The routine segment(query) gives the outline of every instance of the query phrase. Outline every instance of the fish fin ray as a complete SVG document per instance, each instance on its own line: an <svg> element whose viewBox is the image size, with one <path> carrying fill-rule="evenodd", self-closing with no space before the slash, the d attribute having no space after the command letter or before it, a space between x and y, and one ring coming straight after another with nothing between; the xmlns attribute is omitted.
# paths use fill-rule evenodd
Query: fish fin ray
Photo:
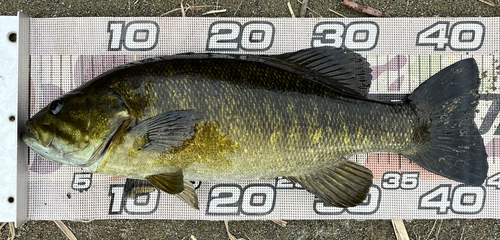
<svg viewBox="0 0 500 240"><path fill-rule="evenodd" d="M184 181L184 190L181 192L173 195L175 196L191 207L197 210L199 210L198 197L195 191L194 187L192 183L188 181Z"/></svg>
<svg viewBox="0 0 500 240"><path fill-rule="evenodd" d="M184 185L183 174L182 169L177 170L176 172L160 174L147 176L146 179L153 185L159 189L170 194L177 194L182 193L184 189Z"/></svg>
<svg viewBox="0 0 500 240"><path fill-rule="evenodd" d="M271 56L272 57L292 64L297 68L306 70L309 74L318 76L309 79L315 79L330 88L336 89L342 92L364 97L368 94L372 78L369 64L364 57L348 49L327 47L319 47L300 50L295 52Z"/></svg>
<svg viewBox="0 0 500 240"><path fill-rule="evenodd" d="M131 179L127 178L124 187L124 194L129 198L135 198L137 195L150 193L156 190L156 189L148 180L144 179Z"/></svg>
<svg viewBox="0 0 500 240"><path fill-rule="evenodd" d="M440 71L419 86L407 99L410 104L414 105L422 123L415 131L420 140L418 151L402 154L425 169L436 174L470 185L481 185L487 177L488 166L486 150L480 133L474 121L476 108L479 101L478 89L480 82L478 67L474 59L470 58L458 62Z"/></svg>
<svg viewBox="0 0 500 240"><path fill-rule="evenodd" d="M124 190L124 194L129 198L134 198L138 195L150 193L158 189L153 183L152 185L151 179L157 179L157 177L151 177L148 179L126 179ZM182 192L172 194L177 197L189 206L195 209L199 210L198 196L195 191L193 184L189 181L183 181L183 188ZM163 187L160 188L166 192Z"/></svg>
<svg viewBox="0 0 500 240"><path fill-rule="evenodd" d="M363 202L367 195L371 186L372 186L373 176L370 170L358 164L346 159L340 159L332 166L311 174L302 176L291 176L285 177L290 181L301 184L305 189L314 194L326 202L337 207L350 207L355 206Z"/></svg>
<svg viewBox="0 0 500 240"><path fill-rule="evenodd" d="M180 111L173 111L161 114L142 121L130 130L130 134L136 135L138 140L142 139L139 149L157 152L165 152L183 146L185 142L194 136L195 132L195 126L198 121L199 115L197 111L193 110L182 110Z"/></svg>

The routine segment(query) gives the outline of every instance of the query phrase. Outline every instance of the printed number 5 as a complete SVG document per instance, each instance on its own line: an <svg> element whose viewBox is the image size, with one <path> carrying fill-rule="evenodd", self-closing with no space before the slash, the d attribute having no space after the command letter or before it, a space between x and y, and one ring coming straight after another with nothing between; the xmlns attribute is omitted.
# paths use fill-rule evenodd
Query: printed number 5
<svg viewBox="0 0 500 240"><path fill-rule="evenodd" d="M72 189L82 192L87 190L91 187L92 183L92 173L74 173L74 175L72 183Z"/></svg>

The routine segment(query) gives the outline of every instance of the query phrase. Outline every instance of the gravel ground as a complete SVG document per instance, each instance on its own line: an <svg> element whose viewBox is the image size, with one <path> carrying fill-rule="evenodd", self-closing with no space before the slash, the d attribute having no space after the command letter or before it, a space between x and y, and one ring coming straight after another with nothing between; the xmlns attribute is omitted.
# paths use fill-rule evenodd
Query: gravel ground
<svg viewBox="0 0 500 240"><path fill-rule="evenodd" d="M288 221L288 227L282 227L270 221L241 221L229 223L232 233L237 237L251 240L262 239L396 239L391 224L388 220L361 221L351 220L326 220L322 221ZM142 220L101 220L85 223L64 221L66 225L72 230L78 239L190 239L193 235L197 240L212 239L228 239L223 222L194 221ZM0 0L0 15L15 15L18 10L22 10L30 16L39 18L56 17L134 16L159 16L171 10L179 7L179 1L165 0L131 0L125 1L111 0L107 1L87 0ZM395 17L492 17L500 15L500 7L493 7L478 1L468 0L395 0L391 1L381 0L356 1L357 2L386 12ZM454 219L452 220L423 220L405 221L406 228L411 239L485 239L489 240L500 239L500 220L482 219L474 220ZM226 13L215 15L222 17L290 17L285 1L277 0L220 0L216 1L184 0L192 6L214 5L218 2L221 9L228 9ZM53 222L31 221L16 230L16 239L66 239ZM308 11L305 17L338 17L327 9L329 8L349 17L367 17L365 15L343 7L340 0L334 1L311 0L309 6L315 13ZM0 230L0 239L6 239L10 236L7 226ZM292 7L298 16L301 5L298 1L291 0ZM200 16L205 10L187 11L186 16ZM180 16L180 11L167 14L168 17ZM499 0L487 0L498 5ZM209 10L214 8L204 8Z"/></svg>

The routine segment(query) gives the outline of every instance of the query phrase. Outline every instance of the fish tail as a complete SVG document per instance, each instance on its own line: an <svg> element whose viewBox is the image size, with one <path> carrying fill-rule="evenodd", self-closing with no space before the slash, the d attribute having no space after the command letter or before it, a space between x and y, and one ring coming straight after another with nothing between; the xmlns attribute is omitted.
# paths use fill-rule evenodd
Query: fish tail
<svg viewBox="0 0 500 240"><path fill-rule="evenodd" d="M458 62L440 71L418 87L408 98L410 104L414 105L422 123L414 130L414 136L418 145L417 151L408 154L402 153L408 158L422 167L441 176L470 185L481 185L487 176L488 165L487 156L482 138L474 121L475 111L479 101L478 89L480 82L478 67L474 59L470 58Z"/></svg>

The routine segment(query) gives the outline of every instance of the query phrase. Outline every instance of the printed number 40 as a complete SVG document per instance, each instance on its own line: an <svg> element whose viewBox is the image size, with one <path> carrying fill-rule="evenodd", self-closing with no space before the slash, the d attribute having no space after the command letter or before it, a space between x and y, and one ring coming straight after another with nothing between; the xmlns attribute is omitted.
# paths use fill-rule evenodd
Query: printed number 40
<svg viewBox="0 0 500 240"><path fill-rule="evenodd" d="M460 214L478 214L484 207L486 191L483 186L472 186L458 185L451 191L451 184L442 184L422 195L419 200L418 209L435 209L438 214L447 214L449 208L453 213Z"/></svg>
<svg viewBox="0 0 500 240"><path fill-rule="evenodd" d="M419 32L417 36L416 45L419 46L434 46L434 51L444 51L448 45L452 51L473 51L478 50L482 46L485 34L485 27L481 22L471 21L467 21L457 22L449 28L450 23L447 21L439 21Z"/></svg>

